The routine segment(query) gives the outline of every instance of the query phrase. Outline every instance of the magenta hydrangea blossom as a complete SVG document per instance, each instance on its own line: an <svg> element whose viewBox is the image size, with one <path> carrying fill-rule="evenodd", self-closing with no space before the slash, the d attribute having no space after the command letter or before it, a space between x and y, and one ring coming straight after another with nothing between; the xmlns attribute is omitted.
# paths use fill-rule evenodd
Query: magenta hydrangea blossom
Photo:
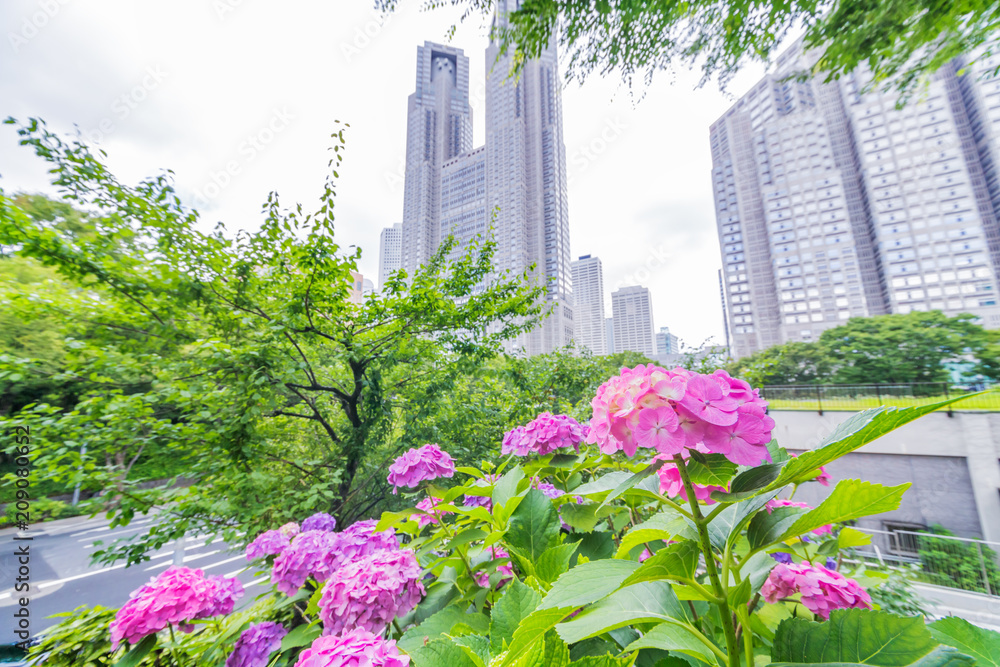
<svg viewBox="0 0 1000 667"><path fill-rule="evenodd" d="M246 558L248 561L272 555L277 555L284 551L290 544L291 540L287 535L278 530L269 530L257 536L246 548Z"/></svg>
<svg viewBox="0 0 1000 667"><path fill-rule="evenodd" d="M407 549L394 551L379 551L362 560L346 564L331 575L319 600L320 616L324 626L324 634L338 634L349 628L362 628L374 633L381 633L397 615L406 614L416 606L424 595L424 589L421 582L422 570L413 551Z"/></svg>
<svg viewBox="0 0 1000 667"><path fill-rule="evenodd" d="M336 529L336 519L327 513L319 512L309 517L302 522L301 529L303 531L317 530L332 531Z"/></svg>
<svg viewBox="0 0 1000 667"><path fill-rule="evenodd" d="M667 461L657 472L660 482L659 489L661 494L670 497L678 497L688 500L688 494L676 464ZM706 485L692 484L697 500L706 504L714 504L715 501L711 499L711 493L715 491L728 491L725 487L714 485Z"/></svg>
<svg viewBox="0 0 1000 667"><path fill-rule="evenodd" d="M519 456L526 456L530 454L545 455L564 447L573 447L578 453L580 443L587 438L588 428L567 415L554 415L548 412L543 412L526 425L517 427L505 434L502 443L501 453L505 455L513 453Z"/></svg>
<svg viewBox="0 0 1000 667"><path fill-rule="evenodd" d="M226 660L225 667L266 667L269 660L270 655L280 647L282 639L287 635L287 631L281 624L274 622L262 622L251 626L242 632L235 644L232 652Z"/></svg>
<svg viewBox="0 0 1000 667"><path fill-rule="evenodd" d="M455 472L455 465L453 459L436 444L427 444L419 448L414 448L409 450L396 459L389 469L388 482L393 485L393 493L396 493L399 486L412 488L416 487L423 481L427 481L443 477L452 477Z"/></svg>
<svg viewBox="0 0 1000 667"><path fill-rule="evenodd" d="M514 574L511 562L508 560L508 562L497 565L495 571L505 576L497 584L498 588L511 579ZM511 558L509 553L498 545L494 545L488 548L490 560L507 559ZM489 582L490 576L489 572L484 569L476 572L475 577L476 581L479 586L484 588L489 587Z"/></svg>
<svg viewBox="0 0 1000 667"><path fill-rule="evenodd" d="M819 469L819 475L813 480L824 486L828 487L832 479L828 472L826 470L822 465Z"/></svg>
<svg viewBox="0 0 1000 667"><path fill-rule="evenodd" d="M291 545L275 558L272 568L271 579L279 591L293 597L302 586L311 575L316 581L325 581L332 570L329 555L336 549L338 542L337 534L318 530L302 532L292 540Z"/></svg>
<svg viewBox="0 0 1000 667"><path fill-rule="evenodd" d="M778 563L771 571L761 590L761 594L768 603L773 603L796 594L801 594L801 602L808 609L824 619L828 619L832 610L844 608L855 608L872 609L871 597L857 582L822 566L804 562L799 564L791 563Z"/></svg>
<svg viewBox="0 0 1000 667"><path fill-rule="evenodd" d="M383 550L398 550L400 545L394 531L390 529L379 532L374 532L378 522L374 520L363 520L355 523L339 533L334 533L334 548L323 558L327 570L331 572L338 569L344 564L356 561Z"/></svg>
<svg viewBox="0 0 1000 667"><path fill-rule="evenodd" d="M766 447L770 441L774 423L766 414L767 403L747 383L720 370L708 376L679 368L669 370L650 364L632 369L626 368L603 384L592 401L593 412L587 442L598 445L603 452L611 454L620 450L632 458L639 447L652 449L667 458L682 453L697 446L707 452L723 454L730 460L741 465L757 465L770 457Z"/></svg>
<svg viewBox="0 0 1000 667"><path fill-rule="evenodd" d="M399 654L395 641L384 639L362 628L356 628L336 636L322 636L316 639L309 648L301 652L294 667L408 667L410 660L409 656Z"/></svg>
<svg viewBox="0 0 1000 667"><path fill-rule="evenodd" d="M412 514L409 518L416 521L420 529L429 524L435 524L439 523L439 518L445 514L453 514L453 512L446 510L438 510L435 508L443 502L436 498L428 497L417 503L415 507L420 510L431 514L420 513Z"/></svg>
<svg viewBox="0 0 1000 667"><path fill-rule="evenodd" d="M808 504L801 502L778 498L767 501L765 506L769 514L776 508L781 507L796 507L808 510L813 509ZM810 532L819 535L832 533L832 525L827 524L814 529Z"/></svg>
<svg viewBox="0 0 1000 667"><path fill-rule="evenodd" d="M233 604L243 593L242 584L237 580L218 576L206 578L202 570L178 566L172 566L132 593L129 600L120 608L109 627L113 651L117 649L123 640L133 645L145 637L173 625L184 631L191 631L190 621L225 613L231 613Z"/></svg>

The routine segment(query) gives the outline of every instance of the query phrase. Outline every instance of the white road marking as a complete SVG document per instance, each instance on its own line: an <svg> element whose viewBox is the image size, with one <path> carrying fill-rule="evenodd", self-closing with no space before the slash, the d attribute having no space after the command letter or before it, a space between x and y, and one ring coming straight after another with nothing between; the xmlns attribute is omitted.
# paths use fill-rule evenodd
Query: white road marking
<svg viewBox="0 0 1000 667"><path fill-rule="evenodd" d="M231 558L208 565L207 565L200 569L205 570L235 561L241 559L245 559L245 556L241 555ZM242 570L237 570L237 572L242 571ZM225 576L230 576L229 574Z"/></svg>

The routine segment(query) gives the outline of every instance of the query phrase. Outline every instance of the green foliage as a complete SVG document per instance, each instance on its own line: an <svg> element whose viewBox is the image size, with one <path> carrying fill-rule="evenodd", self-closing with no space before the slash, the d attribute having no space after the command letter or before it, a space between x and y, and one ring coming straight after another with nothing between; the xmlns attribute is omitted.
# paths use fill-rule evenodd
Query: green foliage
<svg viewBox="0 0 1000 667"><path fill-rule="evenodd" d="M1000 633L975 626L962 618L954 616L949 616L930 624L929 629L934 639L944 644L955 648L976 659L976 664L981 667L997 667L1000 663Z"/></svg>
<svg viewBox="0 0 1000 667"><path fill-rule="evenodd" d="M984 568L992 591L1000 591L1000 569L997 565L997 553L985 545L956 540L936 539L932 535L953 536L951 532L940 526L932 526L927 537L917 537L918 552L921 563L921 578L931 583L983 593L987 592L983 576Z"/></svg>
<svg viewBox="0 0 1000 667"><path fill-rule="evenodd" d="M805 26L805 46L816 51L814 71L830 80L864 66L872 72L876 85L910 91L953 58L989 44L1000 21L1000 9L988 2L932 3L919 0L887 3L870 0L846 0L832 6L808 1L777 3L761 1L738 3L698 0L687 2L617 0L595 3L585 0L533 0L522 4L493 30L503 52L512 54L516 65L537 56L555 40L569 57L567 72L569 80L582 79L594 72L604 74L617 69L629 84L638 76L648 82L656 71L701 67L703 83L717 76L723 85L747 62L773 62L779 45L795 26ZM430 1L429 6L449 4L463 6L468 14L492 14L495 5L491 0L453 0L449 3ZM394 10L399 0L378 0L377 7Z"/></svg>
<svg viewBox="0 0 1000 667"><path fill-rule="evenodd" d="M792 342L766 349L731 363L727 370L755 385L824 384L901 384L949 381L949 372L944 363L967 358L976 360L975 372L991 379L1000 379L1000 365L995 364L997 335L974 323L974 316L968 315L949 317L937 310L851 319L844 324L824 331L815 343Z"/></svg>

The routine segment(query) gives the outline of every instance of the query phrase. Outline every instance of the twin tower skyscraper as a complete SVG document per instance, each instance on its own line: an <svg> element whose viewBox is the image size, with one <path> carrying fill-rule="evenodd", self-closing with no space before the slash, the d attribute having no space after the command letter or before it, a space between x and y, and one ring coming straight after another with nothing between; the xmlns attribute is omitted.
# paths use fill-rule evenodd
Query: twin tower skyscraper
<svg viewBox="0 0 1000 667"><path fill-rule="evenodd" d="M404 206L398 262L410 273L429 260L449 234L457 238L456 257L478 235L493 235L497 245L494 261L495 276L509 270L516 275L534 267L530 275L546 288L545 305L550 312L541 325L513 345L530 355L548 352L570 343L575 338L570 261L566 160L563 134L561 90L556 47L552 45L537 58L526 62L517 76L511 76L512 56L501 54L495 37L508 12L515 11L522 0L498 0L490 44L486 52L485 110L486 120L485 146L474 147L469 62L461 49L428 42L418 48L416 91L408 97Z"/></svg>

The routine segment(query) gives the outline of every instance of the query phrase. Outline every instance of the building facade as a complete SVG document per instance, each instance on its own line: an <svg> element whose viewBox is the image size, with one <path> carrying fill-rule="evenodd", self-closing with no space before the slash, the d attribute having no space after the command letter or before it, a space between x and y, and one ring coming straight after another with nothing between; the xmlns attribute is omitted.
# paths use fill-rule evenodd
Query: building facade
<svg viewBox="0 0 1000 667"><path fill-rule="evenodd" d="M605 321L606 351L607 354L613 354L617 352L614 335L614 317L607 317Z"/></svg>
<svg viewBox="0 0 1000 667"><path fill-rule="evenodd" d="M572 342L576 337L570 264L566 166L562 124L562 103L556 46L544 50L540 57L524 64L516 79L510 76L512 57L502 55L492 38L486 53L486 145L473 149L468 67L468 59L461 50L428 42L418 48L417 91L409 98L406 166L405 170L402 265L411 271L427 261L450 233L458 241L452 255L457 256L478 235L491 235L497 244L494 264L497 276L507 271L518 274L528 271L545 291L543 298L548 315L541 325L511 344L511 351L522 351L530 355L549 352ZM498 0L493 33L502 28L507 14L519 7L520 0Z"/></svg>
<svg viewBox="0 0 1000 667"><path fill-rule="evenodd" d="M621 287L612 294L612 310L615 352L633 351L642 353L650 357L656 355L656 347L654 337L651 296L648 288L637 286Z"/></svg>
<svg viewBox="0 0 1000 667"><path fill-rule="evenodd" d="M1000 237L996 213L1000 192L993 198L986 167L995 131L990 123L989 84L957 75L957 62L941 70L921 99L896 110L896 96L882 93L860 93L869 82L863 71L832 82L787 78L812 66L811 56L796 45L778 59L774 73L764 78L711 127L712 174L732 346L736 357L789 341L813 341L825 330L852 317L939 309L950 315L973 312L989 327L1000 324L995 296Z"/></svg>
<svg viewBox="0 0 1000 667"><path fill-rule="evenodd" d="M402 268L402 223L397 223L390 227L385 228L381 231L379 249L379 279L378 288L382 289L391 275Z"/></svg>
<svg viewBox="0 0 1000 667"><path fill-rule="evenodd" d="M603 355L608 353L604 296L603 270L600 259L586 254L571 264L571 272L574 301L574 319L577 345L582 348L587 348L595 355Z"/></svg>
<svg viewBox="0 0 1000 667"><path fill-rule="evenodd" d="M680 354L680 341L678 337L670 332L669 327L661 327L655 335L656 353L657 357L663 357L667 355L676 355Z"/></svg>

